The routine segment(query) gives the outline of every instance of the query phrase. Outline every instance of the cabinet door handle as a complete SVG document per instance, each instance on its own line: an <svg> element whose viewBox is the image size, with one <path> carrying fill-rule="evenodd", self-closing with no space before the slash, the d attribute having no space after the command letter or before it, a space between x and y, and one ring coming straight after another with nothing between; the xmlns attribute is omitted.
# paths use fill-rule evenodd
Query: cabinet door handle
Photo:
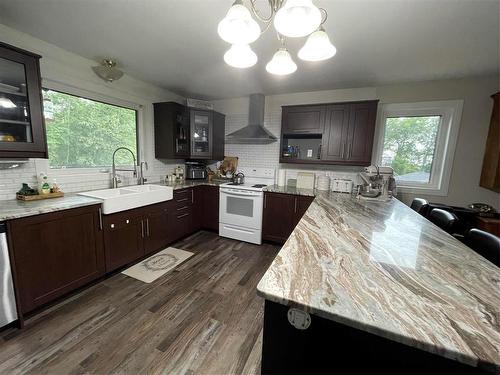
<svg viewBox="0 0 500 375"><path fill-rule="evenodd" d="M181 198L183 199L178 199L175 201L180 202L186 201L189 199L187 198Z"/></svg>
<svg viewBox="0 0 500 375"><path fill-rule="evenodd" d="M313 130L297 129L291 129L291 132L296 132L307 133L311 133L312 131Z"/></svg>
<svg viewBox="0 0 500 375"><path fill-rule="evenodd" d="M267 194L264 194L264 208L266 208L267 204Z"/></svg>
<svg viewBox="0 0 500 375"><path fill-rule="evenodd" d="M189 215L189 213L184 213L186 214L183 214L179 216L177 216L177 219L180 219Z"/></svg>
<svg viewBox="0 0 500 375"><path fill-rule="evenodd" d="M177 211L181 211L189 208L189 206L184 206L176 209Z"/></svg>
<svg viewBox="0 0 500 375"><path fill-rule="evenodd" d="M141 220L141 237L144 238L144 222L145 221Z"/></svg>
<svg viewBox="0 0 500 375"><path fill-rule="evenodd" d="M295 197L294 208L294 213L297 213L297 197Z"/></svg>
<svg viewBox="0 0 500 375"><path fill-rule="evenodd" d="M150 237L150 229L149 222L149 218L147 218L146 221L146 233L147 237Z"/></svg>
<svg viewBox="0 0 500 375"><path fill-rule="evenodd" d="M102 208L99 207L98 211L99 221L99 230L102 231L103 229L102 212Z"/></svg>
<svg viewBox="0 0 500 375"><path fill-rule="evenodd" d="M191 189L191 203L194 203L194 189Z"/></svg>

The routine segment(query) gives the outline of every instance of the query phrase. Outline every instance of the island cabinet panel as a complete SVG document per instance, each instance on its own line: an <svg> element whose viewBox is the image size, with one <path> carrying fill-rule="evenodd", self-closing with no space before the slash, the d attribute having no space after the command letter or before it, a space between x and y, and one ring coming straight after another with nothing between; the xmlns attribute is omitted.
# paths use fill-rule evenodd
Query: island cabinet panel
<svg viewBox="0 0 500 375"><path fill-rule="evenodd" d="M266 192L264 198L263 224L263 228L262 232L263 240L280 243L285 243L291 233L311 203L314 197L301 196L279 193Z"/></svg>
<svg viewBox="0 0 500 375"><path fill-rule="evenodd" d="M18 304L21 314L28 312L100 277L105 271L103 244L99 206L95 205L50 213L13 220L8 223L15 278L15 285L18 297Z"/></svg>
<svg viewBox="0 0 500 375"><path fill-rule="evenodd" d="M309 133L320 134L323 132L325 119L326 107L322 105L319 106L315 105L302 105L300 106L291 106L283 107L282 112L282 132L285 134L311 134Z"/></svg>

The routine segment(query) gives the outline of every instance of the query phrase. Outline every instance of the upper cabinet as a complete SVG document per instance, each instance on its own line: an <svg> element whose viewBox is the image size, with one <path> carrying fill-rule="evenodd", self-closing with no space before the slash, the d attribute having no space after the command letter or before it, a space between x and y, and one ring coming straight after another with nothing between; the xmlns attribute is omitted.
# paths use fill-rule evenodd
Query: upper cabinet
<svg viewBox="0 0 500 375"><path fill-rule="evenodd" d="M174 102L154 103L155 145L155 158L174 159L178 158L185 159L200 159L221 160L224 156L224 138L225 116L219 113L212 111L189 108Z"/></svg>
<svg viewBox="0 0 500 375"><path fill-rule="evenodd" d="M41 85L39 63L39 56L2 43L0 43L0 158L25 158L32 157L47 158L46 136L43 115Z"/></svg>
<svg viewBox="0 0 500 375"><path fill-rule="evenodd" d="M305 105L301 105L299 106L291 106L283 107L282 112L282 132L289 134L308 134L315 133L320 134L323 132L325 117L325 106Z"/></svg>
<svg viewBox="0 0 500 375"><path fill-rule="evenodd" d="M285 163L341 164L346 165L358 165L362 166L370 164L373 144L378 100L358 102L339 103L316 105L283 107L281 146L280 162Z"/></svg>

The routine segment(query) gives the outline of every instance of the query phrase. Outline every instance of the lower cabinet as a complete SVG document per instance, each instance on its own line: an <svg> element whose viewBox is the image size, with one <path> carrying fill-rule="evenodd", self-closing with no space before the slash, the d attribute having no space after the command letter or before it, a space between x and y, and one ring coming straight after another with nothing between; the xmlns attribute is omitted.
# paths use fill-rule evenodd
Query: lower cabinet
<svg viewBox="0 0 500 375"><path fill-rule="evenodd" d="M169 214L171 210L170 202L166 202L157 204L117 213L103 216L104 229L104 237L106 265L106 271L110 272L118 268L135 261L146 255L165 247L174 240L169 229L170 225Z"/></svg>
<svg viewBox="0 0 500 375"><path fill-rule="evenodd" d="M263 240L280 243L284 243L288 238L293 230L300 220L315 197L293 195L280 193L265 192L264 199L263 222L263 227L262 234Z"/></svg>
<svg viewBox="0 0 500 375"><path fill-rule="evenodd" d="M94 205L12 220L8 222L9 235L19 310L22 315L62 295L98 278L105 273L105 266L102 234L99 211L101 205Z"/></svg>
<svg viewBox="0 0 500 375"><path fill-rule="evenodd" d="M205 229L218 232L219 228L219 186L201 185L195 188L194 216L197 225L197 229Z"/></svg>

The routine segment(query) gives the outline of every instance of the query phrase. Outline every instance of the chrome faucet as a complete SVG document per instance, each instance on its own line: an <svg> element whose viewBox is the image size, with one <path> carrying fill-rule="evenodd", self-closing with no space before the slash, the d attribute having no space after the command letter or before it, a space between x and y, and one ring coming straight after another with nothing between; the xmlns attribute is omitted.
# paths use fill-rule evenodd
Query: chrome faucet
<svg viewBox="0 0 500 375"><path fill-rule="evenodd" d="M117 171L133 171L133 177L137 177L137 170L136 159L134 154L129 148L125 147L119 147L113 152L112 159L112 188L117 188L119 183L122 181L117 177L116 172ZM115 154L120 150L124 150L128 151L132 155L134 168L132 169L117 169L115 163Z"/></svg>
<svg viewBox="0 0 500 375"><path fill-rule="evenodd" d="M144 178L144 171L143 166L145 166L145 169L148 170L148 163L144 161L143 160L140 164L140 175L138 179L138 184L140 185L144 185L144 184L147 180L148 179Z"/></svg>

